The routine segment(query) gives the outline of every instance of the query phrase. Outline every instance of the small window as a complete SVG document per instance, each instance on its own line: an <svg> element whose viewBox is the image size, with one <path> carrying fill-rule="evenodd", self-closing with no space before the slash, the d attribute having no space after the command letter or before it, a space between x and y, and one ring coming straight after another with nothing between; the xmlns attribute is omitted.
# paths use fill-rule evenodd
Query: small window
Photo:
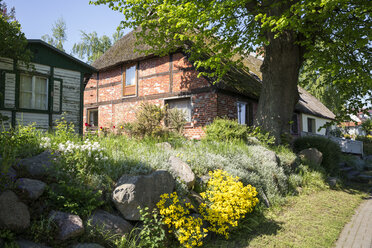
<svg viewBox="0 0 372 248"><path fill-rule="evenodd" d="M168 106L169 109L176 108L183 111L185 114L185 115L187 122L191 122L191 102L190 98L183 98L179 99L170 99L165 101L165 102Z"/></svg>
<svg viewBox="0 0 372 248"><path fill-rule="evenodd" d="M98 127L98 108L94 108L96 109L88 109L88 115L87 115L89 127L96 128Z"/></svg>
<svg viewBox="0 0 372 248"><path fill-rule="evenodd" d="M124 72L123 73L123 96L128 96L137 94L136 93L136 67L135 65L130 67L125 68Z"/></svg>
<svg viewBox="0 0 372 248"><path fill-rule="evenodd" d="M315 123L315 119L311 118L307 118L308 130L309 133L315 133L316 131Z"/></svg>
<svg viewBox="0 0 372 248"><path fill-rule="evenodd" d="M20 108L31 109L44 110L48 110L48 79L44 77L21 74L20 79L20 95L19 104Z"/></svg>
<svg viewBox="0 0 372 248"><path fill-rule="evenodd" d="M293 114L292 119L291 126L291 130L292 134L298 134L298 119L297 114Z"/></svg>
<svg viewBox="0 0 372 248"><path fill-rule="evenodd" d="M243 102L237 102L237 109L238 123L241 124L247 124L247 103Z"/></svg>

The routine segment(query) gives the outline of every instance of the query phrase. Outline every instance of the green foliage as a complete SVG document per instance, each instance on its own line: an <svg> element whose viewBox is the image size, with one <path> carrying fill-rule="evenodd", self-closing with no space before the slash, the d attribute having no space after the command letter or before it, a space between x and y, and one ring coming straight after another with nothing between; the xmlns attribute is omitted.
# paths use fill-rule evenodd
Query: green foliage
<svg viewBox="0 0 372 248"><path fill-rule="evenodd" d="M173 109L167 109L166 116L166 120L167 126L171 129L169 130L173 130L180 134L182 134L184 127L184 126L187 122L185 114L185 112L176 108L171 108Z"/></svg>
<svg viewBox="0 0 372 248"><path fill-rule="evenodd" d="M154 137L159 137L163 136L166 132L163 126L164 119L166 115L166 111L165 107L160 106L145 102L147 103L142 103L136 113L136 121L133 122L124 126L127 132L134 136L143 137L147 136Z"/></svg>
<svg viewBox="0 0 372 248"><path fill-rule="evenodd" d="M372 116L371 118L364 121L361 125L363 130L365 131L366 135L372 135Z"/></svg>
<svg viewBox="0 0 372 248"><path fill-rule="evenodd" d="M251 127L244 125L239 124L236 120L232 120L224 118L216 118L213 122L205 127L206 139L212 141L237 141L235 140L247 141L249 137L255 137L263 143L270 145L274 144L275 140L268 132L264 132L258 127Z"/></svg>
<svg viewBox="0 0 372 248"><path fill-rule="evenodd" d="M148 206L143 209L139 207L140 215L141 215L140 219L143 223L143 226L139 234L140 238L140 247L146 247L153 248L164 247L166 239L166 235L165 230L163 226L164 225L162 216L158 214L156 208L150 213Z"/></svg>
<svg viewBox="0 0 372 248"><path fill-rule="evenodd" d="M0 153L2 157L2 164L0 172L6 173L11 165L12 165L16 158L23 158L35 155L41 151L39 144L41 135L39 131L36 131L35 124L30 124L32 125L24 126L20 125L13 129L14 128L0 132Z"/></svg>
<svg viewBox="0 0 372 248"><path fill-rule="evenodd" d="M78 138L78 136L75 131L75 127L73 123L69 123L65 118L65 113L64 113L61 118L55 121L56 125L54 132L53 139L54 142L57 146L59 143L63 143L70 140L77 140ZM56 149L58 147L52 147Z"/></svg>
<svg viewBox="0 0 372 248"><path fill-rule="evenodd" d="M138 232L137 228L133 228L131 232L119 238L114 241L114 247L117 248L134 248L141 247L139 244L142 237L141 238L139 234L138 236Z"/></svg>
<svg viewBox="0 0 372 248"><path fill-rule="evenodd" d="M323 155L322 166L328 173L333 174L337 172L338 168L338 164L340 160L341 156L341 150L338 144L325 137L312 136L306 136L308 137L303 137L296 139L293 146L295 151L298 152L305 149L310 148L315 148L319 150Z"/></svg>
<svg viewBox="0 0 372 248"><path fill-rule="evenodd" d="M356 140L362 141L363 143L363 151L365 155L372 155L372 135L368 135L364 136L358 136L357 135Z"/></svg>
<svg viewBox="0 0 372 248"><path fill-rule="evenodd" d="M37 243L51 243L53 242L58 231L57 225L52 221L52 219L47 217L41 216L42 217L38 220L34 220L32 221L29 229L28 230L28 235L30 235L31 236L33 241Z"/></svg>
<svg viewBox="0 0 372 248"><path fill-rule="evenodd" d="M123 32L118 30L113 34L112 39L105 35L98 37L96 32L88 33L81 31L81 43L75 43L72 49L72 53L77 55L78 57L82 59L86 58L88 63L92 63L102 55L106 51L118 40L123 36Z"/></svg>
<svg viewBox="0 0 372 248"><path fill-rule="evenodd" d="M48 189L48 195L49 205L52 209L66 212L78 215L82 217L86 217L90 215L93 211L103 205L105 203L102 199L102 191L94 191L90 189L85 185L75 184L68 183L61 180L58 184Z"/></svg>
<svg viewBox="0 0 372 248"><path fill-rule="evenodd" d="M2 240L6 243L4 243L4 248L18 248L18 246L15 242L16 236L13 232L7 229L0 229L0 239L4 239Z"/></svg>
<svg viewBox="0 0 372 248"><path fill-rule="evenodd" d="M67 37L66 30L67 29L66 24L63 18L62 17L58 19L57 20L53 25L52 28L52 36L50 36L47 34L42 36L41 38L49 44L53 46L62 51L65 51L63 47L64 43L67 41Z"/></svg>
<svg viewBox="0 0 372 248"><path fill-rule="evenodd" d="M6 3L2 3L2 0L0 2L0 37L2 37L0 40L0 56L24 61L25 62L30 62L31 52L28 50L26 50L27 40L23 32L21 32L21 27L19 23L15 18L15 11L13 7L8 14Z"/></svg>

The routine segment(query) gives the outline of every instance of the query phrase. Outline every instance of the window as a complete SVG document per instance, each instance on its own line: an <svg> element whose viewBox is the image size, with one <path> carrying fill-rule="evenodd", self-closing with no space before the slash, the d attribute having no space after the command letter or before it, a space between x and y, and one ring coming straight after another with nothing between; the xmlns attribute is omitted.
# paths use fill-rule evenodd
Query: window
<svg viewBox="0 0 372 248"><path fill-rule="evenodd" d="M125 69L123 73L123 96L128 96L135 95L136 93L136 65L133 65L133 66L125 68Z"/></svg>
<svg viewBox="0 0 372 248"><path fill-rule="evenodd" d="M19 104L20 108L31 109L44 110L48 110L48 79L44 77L21 74L20 77L20 98Z"/></svg>
<svg viewBox="0 0 372 248"><path fill-rule="evenodd" d="M179 99L170 99L165 101L166 105L167 103L169 109L176 108L183 111L185 114L185 115L187 122L191 122L191 102L190 98L183 98Z"/></svg>
<svg viewBox="0 0 372 248"><path fill-rule="evenodd" d="M291 129L292 134L298 134L298 123L297 114L293 114L292 118Z"/></svg>
<svg viewBox="0 0 372 248"><path fill-rule="evenodd" d="M311 118L307 118L308 130L309 133L315 133L316 131L315 123L315 119Z"/></svg>
<svg viewBox="0 0 372 248"><path fill-rule="evenodd" d="M243 102L237 102L237 109L238 123L241 124L247 124L247 103Z"/></svg>
<svg viewBox="0 0 372 248"><path fill-rule="evenodd" d="M95 128L93 127L98 127L98 108L94 108L96 109L88 109L88 112L87 117L89 126Z"/></svg>

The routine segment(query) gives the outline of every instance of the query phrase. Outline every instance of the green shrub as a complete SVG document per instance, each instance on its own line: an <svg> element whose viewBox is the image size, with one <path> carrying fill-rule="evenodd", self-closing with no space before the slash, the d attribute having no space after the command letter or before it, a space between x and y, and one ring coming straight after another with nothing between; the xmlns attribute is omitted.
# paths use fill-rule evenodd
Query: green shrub
<svg viewBox="0 0 372 248"><path fill-rule="evenodd" d="M163 136L166 131L163 126L163 123L166 113L165 107L164 107L149 103L142 103L139 108L136 112L136 120L129 124L123 126L129 134L133 136L142 137L148 136L153 137L159 137Z"/></svg>
<svg viewBox="0 0 372 248"><path fill-rule="evenodd" d="M83 217L90 216L91 212L103 205L105 203L102 199L102 191L94 191L86 187L86 185L82 185L67 183L62 181L48 189L48 195L49 205L52 209L70 213L80 215L78 216Z"/></svg>
<svg viewBox="0 0 372 248"><path fill-rule="evenodd" d="M274 144L275 140L268 132L264 132L258 127L251 127L244 125L239 124L236 120L232 120L224 118L216 118L211 124L207 125L204 129L206 135L205 138L210 141L237 141L235 140L247 141L251 137L256 137L260 141L265 144L271 145Z"/></svg>
<svg viewBox="0 0 372 248"><path fill-rule="evenodd" d="M338 168L338 164L340 160L341 156L341 150L338 144L325 137L313 136L309 136L305 137L302 137L295 140L294 145L294 151L299 152L302 150L309 148L315 148L320 151L323 155L322 166L326 171L328 173L333 174L337 172Z"/></svg>
<svg viewBox="0 0 372 248"><path fill-rule="evenodd" d="M216 118L213 122L205 127L205 132L206 136L205 136L207 140L216 141L221 141L242 140L247 140L248 128L246 125L242 125L237 122L238 121L222 118Z"/></svg>
<svg viewBox="0 0 372 248"><path fill-rule="evenodd" d="M187 122L185 114L185 112L176 108L171 108L173 109L167 109L166 118L166 120L165 120L170 130L174 130L176 132L180 134L183 132L184 126Z"/></svg>
<svg viewBox="0 0 372 248"><path fill-rule="evenodd" d="M372 155L372 135L368 135L364 136L358 136L357 135L356 140L362 141L363 143L363 151L365 155Z"/></svg>

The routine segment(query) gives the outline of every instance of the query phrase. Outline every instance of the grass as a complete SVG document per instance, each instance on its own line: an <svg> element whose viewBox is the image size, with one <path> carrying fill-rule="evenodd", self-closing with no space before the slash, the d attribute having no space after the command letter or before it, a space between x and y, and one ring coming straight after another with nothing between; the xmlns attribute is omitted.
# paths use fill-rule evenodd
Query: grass
<svg viewBox="0 0 372 248"><path fill-rule="evenodd" d="M288 197L285 205L264 211L263 216L260 217L264 219L252 232L243 228L234 236L232 240L226 241L219 240L209 243L208 247L248 247L246 248L255 247L332 247L344 226L351 218L354 213L355 208L360 204L365 194L360 191L352 190L335 190L327 189L310 194L306 194L294 197Z"/></svg>

